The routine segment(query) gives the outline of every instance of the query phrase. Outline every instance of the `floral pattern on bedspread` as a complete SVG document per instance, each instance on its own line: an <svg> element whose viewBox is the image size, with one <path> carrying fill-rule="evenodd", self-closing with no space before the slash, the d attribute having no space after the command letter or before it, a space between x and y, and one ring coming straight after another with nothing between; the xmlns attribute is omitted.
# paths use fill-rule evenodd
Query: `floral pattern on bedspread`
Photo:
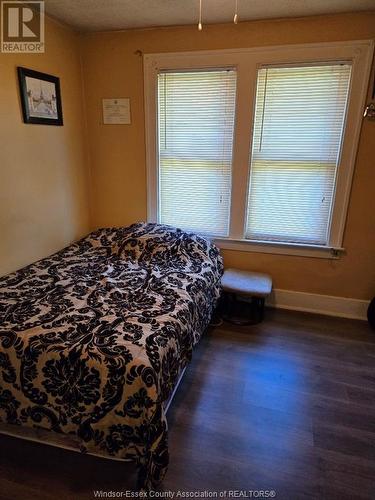
<svg viewBox="0 0 375 500"><path fill-rule="evenodd" d="M78 242L47 258L0 279L0 421L25 426L34 426L79 437L82 450L137 461L140 471L140 484L144 487L154 487L162 480L168 464L167 427L163 404L170 395L181 372L191 358L193 348L207 326L220 292L222 261L217 248L204 238L163 225L139 223L126 228L97 230Z"/></svg>

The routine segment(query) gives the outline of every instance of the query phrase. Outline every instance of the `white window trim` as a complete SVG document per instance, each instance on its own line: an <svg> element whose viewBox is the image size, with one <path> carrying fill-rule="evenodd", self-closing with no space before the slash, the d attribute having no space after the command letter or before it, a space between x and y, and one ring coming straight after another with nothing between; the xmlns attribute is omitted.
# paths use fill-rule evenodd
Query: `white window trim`
<svg viewBox="0 0 375 500"><path fill-rule="evenodd" d="M157 108L157 75L160 70L235 67L237 71L237 96L232 169L232 189L230 217L230 236L226 238L213 238L219 247L244 251L328 258L337 258L344 250L342 246L355 163L361 128L363 111L366 99L375 42L371 40L358 41L278 46L255 48L151 54L144 55L144 84L147 184L147 216L149 221L157 222L158 206L158 147ZM338 167L329 245L321 246L288 243L258 242L244 239L249 167L249 153L251 145L257 74L257 70L261 65L315 62L352 61L352 74L343 144Z"/></svg>

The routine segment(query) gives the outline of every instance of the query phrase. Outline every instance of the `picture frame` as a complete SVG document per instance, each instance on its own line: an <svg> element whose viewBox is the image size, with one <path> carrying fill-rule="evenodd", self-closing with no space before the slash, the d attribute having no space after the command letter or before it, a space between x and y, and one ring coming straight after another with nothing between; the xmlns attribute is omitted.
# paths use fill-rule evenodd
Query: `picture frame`
<svg viewBox="0 0 375 500"><path fill-rule="evenodd" d="M24 123L33 124L39 124L61 126L63 125L63 118L60 85L60 81L58 77L22 67L17 68L19 82L21 103Z"/></svg>

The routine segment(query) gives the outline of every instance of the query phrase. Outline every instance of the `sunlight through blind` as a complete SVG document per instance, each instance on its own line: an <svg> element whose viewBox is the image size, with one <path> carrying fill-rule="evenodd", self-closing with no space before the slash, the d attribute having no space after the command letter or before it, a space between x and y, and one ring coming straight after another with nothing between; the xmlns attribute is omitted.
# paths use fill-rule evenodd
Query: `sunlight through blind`
<svg viewBox="0 0 375 500"><path fill-rule="evenodd" d="M258 72L256 102L249 185L246 238L254 240L265 240L323 245L329 244L328 239L332 202L334 194L336 170L340 152L342 134L345 118L351 70L350 64L335 64L299 67L263 67Z"/></svg>
<svg viewBox="0 0 375 500"><path fill-rule="evenodd" d="M173 72L161 72L158 78L158 117L159 139L159 222L203 233L220 236L227 236L229 227L232 155L236 86L236 74L235 70L217 70Z"/></svg>

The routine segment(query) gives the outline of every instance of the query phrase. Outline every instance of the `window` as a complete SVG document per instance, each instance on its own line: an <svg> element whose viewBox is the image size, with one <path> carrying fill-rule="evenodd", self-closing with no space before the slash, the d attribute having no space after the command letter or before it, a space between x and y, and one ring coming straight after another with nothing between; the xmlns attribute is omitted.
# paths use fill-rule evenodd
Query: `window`
<svg viewBox="0 0 375 500"><path fill-rule="evenodd" d="M235 70L224 70L183 72L161 72L158 76L159 179L159 209L158 220L162 223L173 225L200 232L223 236L228 236L231 187L232 153L235 103L236 79Z"/></svg>
<svg viewBox="0 0 375 500"><path fill-rule="evenodd" d="M346 110L351 68L349 64L330 64L322 66L265 67L258 71L256 102L250 171L246 233L246 238L257 240L266 240L327 245L328 234L337 163L340 152L342 132Z"/></svg>
<svg viewBox="0 0 375 500"><path fill-rule="evenodd" d="M221 247L234 249L326 257L341 250L352 176L374 45L370 40L361 42L294 46L274 48L147 55L144 61L147 156L148 174L148 219L211 235Z"/></svg>

